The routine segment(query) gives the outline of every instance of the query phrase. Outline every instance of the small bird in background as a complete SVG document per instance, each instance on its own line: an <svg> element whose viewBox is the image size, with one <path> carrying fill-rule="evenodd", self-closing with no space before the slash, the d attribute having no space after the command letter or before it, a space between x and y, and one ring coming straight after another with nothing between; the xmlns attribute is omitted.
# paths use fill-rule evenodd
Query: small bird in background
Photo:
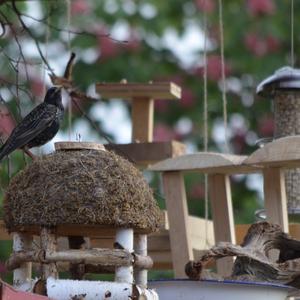
<svg viewBox="0 0 300 300"><path fill-rule="evenodd" d="M62 120L64 112L64 108L62 104L61 87L50 87L47 92L43 102L31 111L13 130L11 134L6 141L0 148L0 161L16 149L22 149L27 153L28 149L43 145L49 141L55 136L59 129L61 120Z"/></svg>

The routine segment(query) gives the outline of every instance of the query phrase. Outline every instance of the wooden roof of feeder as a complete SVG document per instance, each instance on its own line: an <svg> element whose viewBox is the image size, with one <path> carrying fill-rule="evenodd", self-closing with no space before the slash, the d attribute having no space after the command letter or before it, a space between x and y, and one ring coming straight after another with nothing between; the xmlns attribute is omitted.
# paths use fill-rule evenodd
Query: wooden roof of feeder
<svg viewBox="0 0 300 300"><path fill-rule="evenodd" d="M81 146L85 143L66 143L69 151L60 150L35 160L12 179L7 189L4 204L4 220L7 227L10 231L18 230L20 227L36 225L55 226L71 224L96 225L111 227L130 227L142 231L149 232L154 231L159 227L161 214L151 190L140 171L134 167L131 163L110 151L99 150L99 146L95 149L91 143ZM55 149L66 148L59 143Z"/></svg>
<svg viewBox="0 0 300 300"><path fill-rule="evenodd" d="M300 88L300 69L295 69L288 66L285 66L275 71L274 74L268 77L259 84L256 91L258 95L265 96L271 95L276 91L281 90L279 91L284 91L299 90Z"/></svg>

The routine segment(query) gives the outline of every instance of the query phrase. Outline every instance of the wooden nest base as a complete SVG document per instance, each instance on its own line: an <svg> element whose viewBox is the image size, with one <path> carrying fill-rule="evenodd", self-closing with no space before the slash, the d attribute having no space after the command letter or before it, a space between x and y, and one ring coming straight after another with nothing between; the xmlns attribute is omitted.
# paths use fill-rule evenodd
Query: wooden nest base
<svg viewBox="0 0 300 300"><path fill-rule="evenodd" d="M9 231L14 231L23 226L33 225L46 226L55 226L67 224L100 225L115 227L127 227L149 231L155 231L160 225L160 211L153 196L152 192L142 174L128 161L109 151L85 150L75 150L73 151L58 151L52 154L44 156L34 161L12 179L6 192L4 203L4 221Z"/></svg>
<svg viewBox="0 0 300 300"><path fill-rule="evenodd" d="M252 225L249 229L241 246L236 245L226 242L222 242L212 248L197 261L191 261L186 266L186 274L191 279L197 280L205 277L204 267L209 263L220 258L234 256L236 258L231 275L228 279L279 283L289 285L295 287L300 288L300 241L293 239L287 234L281 231L280 226L267 223L268 222L261 222ZM269 259L270 251L275 249L279 250L279 255L276 261Z"/></svg>

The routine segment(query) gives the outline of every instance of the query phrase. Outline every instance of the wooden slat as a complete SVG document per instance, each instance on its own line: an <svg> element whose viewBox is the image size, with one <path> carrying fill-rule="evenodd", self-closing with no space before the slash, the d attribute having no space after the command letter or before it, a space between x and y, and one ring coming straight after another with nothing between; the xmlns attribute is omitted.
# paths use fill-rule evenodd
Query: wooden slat
<svg viewBox="0 0 300 300"><path fill-rule="evenodd" d="M142 143L120 144L106 144L105 148L113 151L119 155L133 162L138 165L145 165L152 164L165 159L172 157L176 157L185 154L186 150L186 146L180 142L174 141L170 141L166 142L162 142Z"/></svg>
<svg viewBox="0 0 300 300"><path fill-rule="evenodd" d="M98 143L90 142L56 142L55 144L54 142L55 150L87 150L85 149L92 150L101 150L101 151L105 150L104 145Z"/></svg>
<svg viewBox="0 0 300 300"><path fill-rule="evenodd" d="M107 237L115 235L116 229L112 227L108 226L94 225L69 224L68 224L63 224L65 225L60 225L56 226L54 233L55 233L59 236L80 236L95 237L100 236ZM14 231L24 232L35 235L40 235L40 226L36 225L30 226L19 226L14 228ZM136 233L149 233L149 230L134 229Z"/></svg>
<svg viewBox="0 0 300 300"><path fill-rule="evenodd" d="M181 99L181 88L174 83L170 82L159 82L155 83L96 83L96 91L100 94L102 98L112 98L131 99L135 97L145 97L153 99Z"/></svg>
<svg viewBox="0 0 300 300"><path fill-rule="evenodd" d="M259 172L260 170L254 167L250 166L244 166L243 162L246 158L246 156L242 156L226 154L210 152L198 152L200 153L189 154L174 158L165 160L153 165L149 169L153 171L198 171L204 173L218 173L231 174L238 173Z"/></svg>
<svg viewBox="0 0 300 300"><path fill-rule="evenodd" d="M280 168L265 168L263 172L264 178L264 193L265 207L267 216L267 220L272 223L276 223L280 225L284 232L288 232L289 228L288 227L288 223L287 200L286 195L285 184L284 171Z"/></svg>
<svg viewBox="0 0 300 300"><path fill-rule="evenodd" d="M278 139L272 142L265 145L261 148L257 150L244 161L244 164L251 165L270 166L274 166L286 168L295 168L300 166L300 135L296 136L291 136Z"/></svg>
<svg viewBox="0 0 300 300"><path fill-rule="evenodd" d="M188 261L193 259L193 255L191 243L191 239L188 221L188 212L185 188L182 174L179 172L165 172L163 175L163 183L164 193L166 200L166 205L168 214L168 218L170 226L169 230L172 253L173 269L174 269L175 277L180 278L186 277L185 270L184 272L185 265Z"/></svg>
<svg viewBox="0 0 300 300"><path fill-rule="evenodd" d="M212 207L213 222L216 244L217 242L226 241L235 244L235 233L233 213L232 204L230 183L228 175L218 174L209 175L209 192L211 205ZM225 276L229 275L231 272L233 264L233 258L229 257L230 258L224 258L217 261L217 265L218 273Z"/></svg>
<svg viewBox="0 0 300 300"><path fill-rule="evenodd" d="M153 133L154 111L154 102L151 98L139 97L141 98L135 97L132 102L131 119L132 117L132 142L152 142L153 138Z"/></svg>

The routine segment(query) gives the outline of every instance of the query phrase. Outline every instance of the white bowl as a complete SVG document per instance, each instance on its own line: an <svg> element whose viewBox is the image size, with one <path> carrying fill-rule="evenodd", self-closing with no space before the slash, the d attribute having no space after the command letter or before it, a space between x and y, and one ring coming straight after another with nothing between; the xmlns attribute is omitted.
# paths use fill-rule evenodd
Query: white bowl
<svg viewBox="0 0 300 300"><path fill-rule="evenodd" d="M284 285L269 283L264 283L240 281L224 281L210 280L194 281L182 279L177 279L173 280L169 280L149 281L149 287L157 291L160 300L236 300L265 300L269 299L276 300L285 300L289 292L293 290L293 288Z"/></svg>

